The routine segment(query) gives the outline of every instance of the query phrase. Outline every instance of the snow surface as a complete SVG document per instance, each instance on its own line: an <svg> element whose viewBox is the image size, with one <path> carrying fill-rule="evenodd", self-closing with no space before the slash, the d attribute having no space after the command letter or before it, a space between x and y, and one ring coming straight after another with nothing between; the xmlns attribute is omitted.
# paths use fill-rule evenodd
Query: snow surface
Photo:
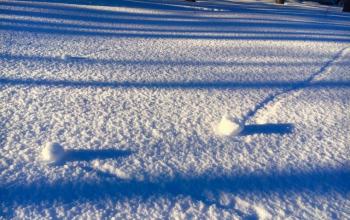
<svg viewBox="0 0 350 220"><path fill-rule="evenodd" d="M141 0L95 1L36 0L30 1L0 0L0 218L29 219L57 218L106 219L250 219L350 219L350 145L350 13L341 13L341 8L307 3L288 2L287 6L265 1L199 1L195 3L171 0ZM58 142L65 150L64 163L51 166L43 162L40 155L46 143ZM240 121L245 127L238 135L218 136L214 125L218 125L225 114Z"/></svg>

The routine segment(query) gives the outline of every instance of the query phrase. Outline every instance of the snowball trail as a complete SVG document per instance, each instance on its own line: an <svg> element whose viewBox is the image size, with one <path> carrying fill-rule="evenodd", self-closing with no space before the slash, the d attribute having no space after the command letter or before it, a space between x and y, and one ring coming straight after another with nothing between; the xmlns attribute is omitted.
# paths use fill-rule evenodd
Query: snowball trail
<svg viewBox="0 0 350 220"><path fill-rule="evenodd" d="M272 104L270 103L276 102L276 99L280 100L280 98L285 96L290 93L299 91L310 86L330 74L332 69L333 65L341 60L350 51L350 47L346 47L342 49L331 59L317 72L313 74L307 79L305 81L299 82L289 88L268 96L267 98L260 102L250 111L242 119L243 123L245 123L251 120L255 117L255 115L259 113L261 115L260 111L269 111L268 106ZM266 123L266 120L262 120L264 121L259 121L259 123Z"/></svg>

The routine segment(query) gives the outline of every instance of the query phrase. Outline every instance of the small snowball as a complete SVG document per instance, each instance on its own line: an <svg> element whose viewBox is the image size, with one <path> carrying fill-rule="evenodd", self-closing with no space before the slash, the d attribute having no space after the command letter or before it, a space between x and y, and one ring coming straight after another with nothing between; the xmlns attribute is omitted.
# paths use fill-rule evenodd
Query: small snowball
<svg viewBox="0 0 350 220"><path fill-rule="evenodd" d="M70 57L68 55L64 54L62 55L61 56L62 61L63 60L66 60Z"/></svg>
<svg viewBox="0 0 350 220"><path fill-rule="evenodd" d="M214 130L217 135L222 136L235 136L237 135L243 130L244 126L243 124L242 124L236 119L229 117L226 115L224 115L219 123L215 126Z"/></svg>
<svg viewBox="0 0 350 220"><path fill-rule="evenodd" d="M63 147L58 143L52 143L50 142L46 144L41 153L41 159L46 162L51 163L56 163L62 160L64 156L65 152Z"/></svg>

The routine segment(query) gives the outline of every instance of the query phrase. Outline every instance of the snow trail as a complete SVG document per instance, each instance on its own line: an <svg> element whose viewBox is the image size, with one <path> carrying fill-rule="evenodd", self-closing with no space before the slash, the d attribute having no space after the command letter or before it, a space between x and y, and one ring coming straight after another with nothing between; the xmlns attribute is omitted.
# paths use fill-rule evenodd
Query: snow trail
<svg viewBox="0 0 350 220"><path fill-rule="evenodd" d="M311 86L314 81L318 81L322 79L326 76L330 74L331 71L334 64L338 62L344 58L350 49L350 47L345 47L335 54L325 65L320 68L320 70L310 75L305 81L301 81L295 84L295 85L274 94L270 95L260 102L256 104L254 108L245 115L242 120L243 124L250 121L255 117L257 113L264 110L268 111L268 106L274 102L282 96L286 95L286 94L299 91L310 86Z"/></svg>

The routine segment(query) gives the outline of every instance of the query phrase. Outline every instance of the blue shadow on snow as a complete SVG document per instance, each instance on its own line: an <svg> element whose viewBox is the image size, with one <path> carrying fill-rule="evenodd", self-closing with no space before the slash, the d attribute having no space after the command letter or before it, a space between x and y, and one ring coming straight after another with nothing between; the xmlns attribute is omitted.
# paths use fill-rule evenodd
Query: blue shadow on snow
<svg viewBox="0 0 350 220"><path fill-rule="evenodd" d="M244 129L241 133L242 136L257 134L281 134L281 135L285 134L289 134L293 132L294 125L290 123L285 123L275 124L270 123L266 124L261 124L245 125Z"/></svg>
<svg viewBox="0 0 350 220"><path fill-rule="evenodd" d="M88 201L99 200L109 198L115 200L134 197L145 199L155 196L165 196L169 197L184 196L188 196L193 199L216 204L216 201L212 201L206 197L208 191L214 195L218 195L222 192L237 194L251 193L265 195L269 195L272 193L284 194L290 192L299 193L303 192L314 193L317 195L323 195L336 192L345 195L350 192L350 170L347 166L343 168L323 168L307 171L287 171L263 173L251 173L235 174L224 176L213 176L212 172L205 175L188 177L178 176L171 179L167 179L163 177L150 181L149 180L121 179L110 174L106 175L101 175L99 180L94 181L81 179L74 181L66 181L62 180L52 183L48 183L41 181L29 184L4 185L0 185L0 203L5 204L37 204L41 202L54 202L58 201L65 202L72 202L78 200ZM95 172L92 168L87 171ZM98 171L98 176L102 171Z"/></svg>
<svg viewBox="0 0 350 220"><path fill-rule="evenodd" d="M308 83L304 81L253 81L249 82L245 81L238 82L232 81L195 81L185 82L177 81L173 82L159 81L147 82L143 81L123 81L119 82L115 81L108 82L100 81L81 81L61 80L39 79L30 79L32 78L23 79L19 78L15 79L0 77L0 86L23 86L36 87L81 88L99 88L122 89L129 89L127 88L135 89L139 88L140 89L252 89L275 88L320 88L324 87L331 88L350 88L350 81L323 81L311 83Z"/></svg>
<svg viewBox="0 0 350 220"><path fill-rule="evenodd" d="M325 10L316 10L309 8L280 7L272 4L264 4L260 2L256 4L248 4L241 2L226 2L222 9L231 9L233 13L248 13L268 15L272 14L292 16L296 16L302 20L295 21L288 19L283 22L274 20L270 18L251 18L247 19L243 17L225 19L220 16L210 16L204 12L200 17L197 13L176 15L168 13L159 14L145 13L135 13L90 9L69 5L60 6L49 4L40 5L29 2L3 2L0 6L9 6L13 7L0 8L0 13L6 15L30 16L32 18L59 19L66 22L41 21L30 19L0 19L0 29L15 31L62 35L120 37L134 38L177 39L213 39L236 40L275 40L323 42L350 42L349 35L350 26L344 22L339 24L339 20L350 20L350 16L328 13L324 19ZM165 9L169 7L179 10L188 10L188 5L170 5L160 1L143 1L121 0L116 2L116 6L122 6L131 7L135 6L145 8L149 6L153 9ZM215 9L218 3L201 3L199 5ZM268 32L251 32L254 27L263 28ZM85 23L85 24L71 24L72 20ZM98 25L86 24L87 22L99 23ZM137 30L132 29L135 25L139 25ZM104 4L99 1L92 1L97 4ZM302 31L295 32L295 28ZM337 30L340 34L334 35ZM169 18L165 23L164 18ZM33 8L45 10L33 10ZM62 0L66 3L71 1ZM107 3L112 1L104 1Z"/></svg>
<svg viewBox="0 0 350 220"><path fill-rule="evenodd" d="M126 151L111 149L90 150L86 149L87 150L84 149L80 150L66 150L65 156L63 161L65 162L76 161L89 161L97 159L101 160L106 159L116 159L120 157L125 157L130 155L133 153L130 151Z"/></svg>

